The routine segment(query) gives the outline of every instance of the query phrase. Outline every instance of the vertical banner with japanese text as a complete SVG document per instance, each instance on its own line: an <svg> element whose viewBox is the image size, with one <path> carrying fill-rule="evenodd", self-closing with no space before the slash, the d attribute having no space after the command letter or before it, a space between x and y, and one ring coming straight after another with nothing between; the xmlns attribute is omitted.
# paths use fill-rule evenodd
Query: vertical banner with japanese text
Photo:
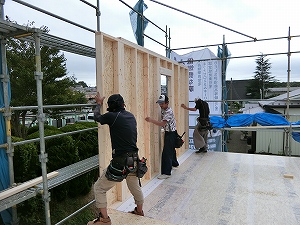
<svg viewBox="0 0 300 225"><path fill-rule="evenodd" d="M208 48L204 48L206 49L191 52L183 55L179 55L174 52L171 53L171 59L180 62L184 64L188 67L189 71L189 107L193 108L195 105L194 99L199 98L208 102L210 110L210 114L215 116L222 115L222 108L221 104L222 96L222 79L221 62ZM221 131L210 131L208 143L209 145L209 150L216 151L221 151L222 148L221 143ZM190 111L189 116L189 132L190 148L193 149L194 148L193 139L192 137L194 128L197 123L196 119L199 115L199 112Z"/></svg>

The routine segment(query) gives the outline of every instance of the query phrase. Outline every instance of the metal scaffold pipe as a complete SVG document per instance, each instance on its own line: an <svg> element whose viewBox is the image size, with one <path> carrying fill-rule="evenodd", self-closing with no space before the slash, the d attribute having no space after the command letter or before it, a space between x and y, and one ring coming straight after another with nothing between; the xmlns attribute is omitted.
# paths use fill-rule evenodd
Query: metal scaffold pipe
<svg viewBox="0 0 300 225"><path fill-rule="evenodd" d="M35 33L34 38L35 36L35 57L36 69L35 76L37 87L37 93L38 111L38 115L40 142L40 157L39 155L42 170L43 186L43 198L44 202L45 210L46 225L51 225L50 210L50 194L48 190L47 169L47 168L46 164L48 159L47 154L45 150L45 144L44 123L44 116L43 109L42 88L42 84L43 74L41 70L41 62L40 41L40 33Z"/></svg>
<svg viewBox="0 0 300 225"><path fill-rule="evenodd" d="M288 55L287 53L288 58L288 62L287 79L287 90L286 109L286 117L289 121L290 115L289 116L290 99L290 54L291 56L290 49L290 43L291 39L290 34L290 28L289 26L288 35ZM288 132L286 132L285 149L286 154L290 156L291 156L291 142L290 138L291 132L291 127L290 129L289 127Z"/></svg>
<svg viewBox="0 0 300 225"><path fill-rule="evenodd" d="M51 16L55 18L59 19L63 21L76 26L86 30L94 33L96 31L94 30L89 28L81 25L79 24L64 18L47 11L30 4L27 3L23 1L19 0L12 0L14 1L28 7L36 10Z"/></svg>

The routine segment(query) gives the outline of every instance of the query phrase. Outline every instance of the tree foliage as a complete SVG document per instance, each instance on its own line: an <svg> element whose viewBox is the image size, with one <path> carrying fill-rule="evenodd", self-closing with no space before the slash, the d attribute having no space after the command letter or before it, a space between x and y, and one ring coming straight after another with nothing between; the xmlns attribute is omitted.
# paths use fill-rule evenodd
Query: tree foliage
<svg viewBox="0 0 300 225"><path fill-rule="evenodd" d="M287 82L277 82L275 87L287 87ZM300 82L294 82L296 81L292 82L289 82L289 86L292 87L300 87Z"/></svg>
<svg viewBox="0 0 300 225"><path fill-rule="evenodd" d="M269 59L266 59L266 55L261 54L261 55L257 57L255 61L257 65L254 74L254 79L251 80L249 86L247 86L247 95L248 95L253 99L264 99L268 88L274 87L275 86L277 81L274 76L271 76L270 68L271 69L272 68Z"/></svg>
<svg viewBox="0 0 300 225"><path fill-rule="evenodd" d="M98 131L96 129L90 131L75 133L70 135L53 138L45 140L45 148L48 155L47 171L51 172L98 154ZM98 175L98 169L95 169L57 187L52 190L52 197L57 200L60 201L64 200L67 196L71 197L75 197L89 193L93 183ZM93 122L80 122L73 124L67 125L59 129L53 126L45 125L45 136L60 134L64 132L71 132L77 130L81 130L94 127L97 127L97 123ZM39 126L32 126L28 131L27 139L39 138ZM40 166L38 166L38 171L36 171L36 176L41 176ZM39 142L35 142L36 149L40 149Z"/></svg>
<svg viewBox="0 0 300 225"><path fill-rule="evenodd" d="M40 167L40 165L38 155L38 151L36 145L33 143L30 143L22 145L18 145L14 147L14 155L13 159L14 173L15 178L14 182L18 183L23 182L25 182L31 179L33 179L37 177L37 173L36 173ZM12 140L13 142L17 142L24 141L24 139L12 136Z"/></svg>
<svg viewBox="0 0 300 225"><path fill-rule="evenodd" d="M33 43L19 39L9 38L7 41L7 58L8 72L10 76L11 92L11 106L33 106L37 105L37 91L35 75L36 68L35 55L35 45ZM72 76L67 76L66 59L63 53L62 53L57 49L46 46L41 46L40 51L43 76L42 83L42 92L43 104L46 105L78 104L87 103L84 93L77 92L72 89L76 84L76 79ZM12 117L14 136L24 137L25 131L21 126L25 127L25 118L29 111L30 110L25 110L21 111L14 111ZM45 113L54 114L58 115L58 110L44 110ZM36 117L33 117L32 122L36 121ZM43 28L44 32L47 32L47 28ZM19 120L20 116L22 119L21 125ZM37 111L32 109L31 112L35 113Z"/></svg>
<svg viewBox="0 0 300 225"><path fill-rule="evenodd" d="M50 172L56 170L92 156L98 154L98 143L97 139L98 135L97 130L93 130L87 132L79 133L61 137L57 139L50 139L45 141L48 156L47 171ZM84 196L84 201L79 198L90 192L93 183L98 175L98 168L91 171L69 181L55 188L51 189L51 200L50 202L53 221L58 222L72 213L87 203ZM15 182L25 182L41 175L41 168L38 155L40 151L39 148L39 142L35 142L22 145L15 146L14 157L14 168ZM45 215L42 213L44 205L41 195L22 202L17 206L18 216L24 225L35 224L45 224ZM57 134L61 134L61 131L66 132L94 127L98 127L96 122L81 122L65 126L60 129L45 124L45 136ZM85 212L81 212L80 216L74 217L65 224L81 224L92 216L90 209ZM27 138L35 138L39 137L39 126L34 126L28 129L28 134ZM13 142L23 141L24 139L16 137L12 137Z"/></svg>
<svg viewBox="0 0 300 225"><path fill-rule="evenodd" d="M75 141L72 137L68 136L63 136L59 137L53 138L45 140L45 148L48 156L47 169L48 173L62 168L79 161L78 149L75 145ZM61 200L65 199L68 193L70 187L70 183L67 182L57 187L52 190L52 197ZM45 136L55 135L64 133L57 129L44 129ZM39 131L31 134L27 136L27 139L33 139L39 137ZM37 149L40 149L40 143L36 141ZM37 173L39 176L42 175L42 171L40 169Z"/></svg>
<svg viewBox="0 0 300 225"><path fill-rule="evenodd" d="M75 140L75 145L78 149L79 160L83 160L98 154L98 130L96 129L94 130L72 134L72 138ZM71 187L76 187L69 190L68 195L72 197L75 197L80 195L84 195L89 193L94 182L96 177L98 177L98 168L82 175L70 181ZM99 126L94 122L77 122L74 124L69 124L59 129L63 132L68 132L90 128Z"/></svg>
<svg viewBox="0 0 300 225"><path fill-rule="evenodd" d="M78 80L77 85L80 85L85 88L85 87L89 87L88 86L84 81L79 81Z"/></svg>

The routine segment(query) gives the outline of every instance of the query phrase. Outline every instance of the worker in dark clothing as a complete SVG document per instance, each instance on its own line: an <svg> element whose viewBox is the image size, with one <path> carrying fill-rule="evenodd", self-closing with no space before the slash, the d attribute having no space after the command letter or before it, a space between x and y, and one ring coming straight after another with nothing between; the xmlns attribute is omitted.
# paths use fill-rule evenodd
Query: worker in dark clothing
<svg viewBox="0 0 300 225"><path fill-rule="evenodd" d="M187 110L191 111L195 111L199 110L199 116L197 119L197 124L194 130L193 135L194 145L197 150L196 153L207 152L208 146L207 139L208 141L208 132L210 128L209 116L210 112L208 103L198 98L199 99L195 99L195 104L196 104L194 108L190 108L185 105L186 104L181 104L181 107Z"/></svg>
<svg viewBox="0 0 300 225"><path fill-rule="evenodd" d="M107 113L101 115L100 108L105 97L101 97L98 92L95 98L97 105L94 111L94 120L98 122L102 125L107 124L109 126L112 150L112 159L109 166L104 171L94 185L94 190L96 206L99 211L99 215L95 220L88 222L88 225L111 225L111 220L107 212L107 201L106 192L124 179L125 179L128 187L133 196L137 206L135 208L131 213L142 216L144 216L143 209L142 209L144 201L143 193L139 184L139 179L136 175L136 170L134 170L135 162L137 162L138 156L138 149L136 144L137 140L137 125L136 120L133 114L125 110L125 106L123 98L120 94L116 94L109 96L107 104L108 104ZM128 168L134 168L131 170Z"/></svg>

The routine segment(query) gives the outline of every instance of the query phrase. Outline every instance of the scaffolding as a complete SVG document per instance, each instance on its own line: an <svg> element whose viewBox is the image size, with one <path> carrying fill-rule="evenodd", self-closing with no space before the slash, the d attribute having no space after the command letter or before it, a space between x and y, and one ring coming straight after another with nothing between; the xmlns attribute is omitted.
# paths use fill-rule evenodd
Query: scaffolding
<svg viewBox="0 0 300 225"><path fill-rule="evenodd" d="M35 73L37 85L37 91L38 107L27 107L27 111L31 108L37 108L38 112L37 116L38 120L40 136L39 140L33 140L36 141L40 141L40 156L43 182L32 188L27 189L0 201L0 211L4 210L35 196L39 193L42 193L45 204L45 214L50 216L49 201L49 190L80 175L98 167L98 155L74 164L59 170L59 175L49 181L47 178L47 169L46 171L47 154L45 150L44 123L45 116L43 112L44 107L42 97L42 77L40 53L40 45L43 45L60 49L80 55L95 58L95 49L91 47L63 39L44 33L40 30L35 28L34 29L18 25L4 20L0 20L0 24L2 49L2 59L5 59L5 39L9 37L17 37L35 43L36 49L36 71ZM10 134L10 122L11 111L25 108L11 108L8 104L8 97L9 75L5 72L7 71L3 62L2 63L2 79L4 92L5 108L1 109L5 116L7 128L7 134ZM10 180L10 184L12 187L14 183L13 166L13 147L20 144L24 144L29 142L16 143L12 143L10 135L7 135L7 143L2 146L7 148L9 164ZM86 104L78 105L69 105L66 107L78 107L93 106L93 104ZM46 218L47 224L50 224L50 217ZM83 130L81 131L84 132L91 129ZM55 108L60 106L51 106ZM66 135L70 135L71 133L66 133ZM62 108L67 106L61 106Z"/></svg>
<svg viewBox="0 0 300 225"><path fill-rule="evenodd" d="M5 107L1 109L7 123L7 133L9 133L10 127L9 123L12 110L17 110L19 109L10 107L8 101L9 77L5 63L5 50L6 38L15 37L34 43L36 47L36 64L37 66L35 74L37 87L37 92L38 106L27 107L29 109L33 107L39 110L37 116L39 124L40 138L32 141L40 141L40 154L42 173L42 178L43 182L32 188L27 189L0 201L0 211L10 208L39 194L42 193L45 206L46 225L51 225L49 202L49 190L98 167L98 155L92 157L58 170L58 175L50 180L47 179L48 174L46 168L47 155L45 151L45 140L48 138L54 138L58 136L48 137L44 137L44 122L45 116L42 110L48 107L66 107L64 106L44 106L42 96L42 78L43 74L41 70L40 51L40 45L56 48L68 52L92 58L96 57L95 48L58 37L42 32L40 29L27 27L6 21L0 18L0 25L2 65L2 69L1 80L3 84ZM0 146L7 149L7 153L9 157L10 175L11 187L14 182L13 171L13 146L27 143L28 142L12 143L11 136L7 135L7 143ZM91 32L96 32L93 30L79 25L43 10L37 8L19 0L13 0L19 3L40 11ZM279 38L264 39L258 40L254 38L250 41L229 43L225 43L225 39L221 44L190 47L171 49L175 50L191 48L198 48L212 46L235 44L240 44L248 42L265 41ZM166 34L166 44L158 43L166 48L166 55L168 56L170 52L170 31L166 30L159 28ZM282 53L270 53L265 55L286 54L288 57L288 87L289 89L290 69L290 55L293 53L300 53L300 51L291 52L289 47L288 52ZM99 3L96 9L98 21L96 30L100 31L100 14ZM225 57L220 58L220 60L225 60L237 58L256 57L253 55L251 56ZM256 130L259 128L227 128L223 130L235 129ZM299 37L299 35L293 36L287 35L287 37L280 37L288 40L289 46L291 37ZM68 105L68 107L89 106L93 106L93 104L85 105ZM85 132L91 129L86 129L78 132ZM288 97L287 102L289 108L290 100ZM155 41L155 40L145 34L143 35ZM69 132L64 135L69 135L73 132ZM95 201L91 201L86 207ZM290 116L288 111L286 116ZM228 102L226 99L223 103ZM291 132L290 128L287 132ZM87 3L84 0L80 1ZM14 221L16 225L18 222ZM2 9L3 12L3 4Z"/></svg>
<svg viewBox="0 0 300 225"><path fill-rule="evenodd" d="M79 162L57 170L58 173L49 180L46 167L47 159L47 154L45 150L45 140L58 137L64 135L69 135L80 132L85 132L98 128L92 128L45 137L44 132L44 127L45 115L43 111L46 108L92 107L96 104L80 104L47 106L43 105L42 92L42 85L43 73L41 70L41 65L40 46L46 46L75 54L92 58L96 58L96 53L95 48L46 33L39 29L20 25L7 21L3 19L3 12L4 0L1 6L0 30L2 55L2 70L1 81L3 84L3 90L5 106L0 109L4 116L6 123L7 143L1 144L0 147L6 149L9 163L9 168L10 186L14 188L14 179L13 158L14 146L21 145L33 142L40 142L40 158L42 173L41 182L34 186L30 186L14 194L0 200L0 212L13 207L13 224L19 224L16 211L14 206L33 197L37 196L37 194L41 194L44 201L46 222L47 225L51 225L50 210L50 195L49 190L81 175L99 167L99 156L97 155ZM35 47L36 70L34 74L36 81L38 106L10 107L9 102L9 73L7 75L5 46L7 38L17 38L24 41L34 43ZM17 110L29 110L34 109L38 111L37 114L39 129L39 138L13 143L11 139L10 126L10 119L12 111ZM88 28L30 4L20 0L12 0L25 6L43 13L93 33L95 33L95 30ZM166 46L147 35L143 34L145 36L166 48L166 56L169 51L168 42L170 39L166 31L149 20L155 26L165 34L166 40ZM97 0L97 7L83 0L79 0L96 9L97 23L97 31L100 31L100 15L99 0ZM57 224L60 224L87 207L95 201L92 201L74 213ZM125 3L121 1L125 5L135 11L135 10Z"/></svg>
<svg viewBox="0 0 300 225"><path fill-rule="evenodd" d="M291 51L291 38L300 38L300 35L290 35L290 26L288 29L288 36L271 38L259 39L232 29L221 25L200 17L168 5L162 3L154 0L149 0L163 6L195 18L230 31L238 34L242 36L250 38L250 40L244 41L229 42L225 42L225 35L223 35L223 42L218 44L212 44L200 46L185 47L177 48L173 48L169 51L192 49L197 49L210 47L215 46L222 46L222 55L217 58L212 60L222 60L222 101L222 112L221 116L226 119L232 114L228 114L228 102L227 98L226 79L226 73L227 61L231 59L247 58L251 57L257 57L262 55L248 55L231 57L226 55L228 45L238 44L253 43L264 41L269 41L285 39L287 40L287 52L268 53L264 53L263 56L282 55L287 55L287 96L285 100L286 104L286 112L283 114L288 121L290 118L290 114L289 110L291 102L292 101L289 96L290 92L291 54L300 53L300 51ZM284 146L285 152L290 157L292 152L291 147L291 133L299 130L299 126L291 125L289 126L283 126L279 129L285 133L285 142ZM222 129L222 151L227 151L226 145L227 139L227 133L229 130L233 130L237 129L235 127ZM205 60L198 59L186 60L188 61L181 60L180 63L191 63L205 61L209 61L212 59L203 59ZM275 129L280 127L273 127L263 126L258 129L259 131L262 127L265 130ZM210 99L206 102L215 102L215 99ZM253 99L248 99L245 101L256 101ZM266 101L273 101L271 100L263 99ZM294 100L296 103L300 100ZM244 128L244 130L249 130L248 128ZM249 129L253 131L253 127ZM236 130L240 130L239 128Z"/></svg>

